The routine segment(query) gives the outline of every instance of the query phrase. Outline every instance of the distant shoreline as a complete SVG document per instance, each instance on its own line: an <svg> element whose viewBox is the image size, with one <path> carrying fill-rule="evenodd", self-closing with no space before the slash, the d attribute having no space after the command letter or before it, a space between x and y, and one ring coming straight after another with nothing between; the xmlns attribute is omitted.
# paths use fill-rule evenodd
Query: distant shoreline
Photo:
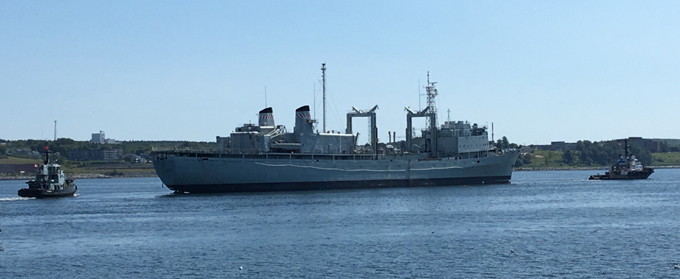
<svg viewBox="0 0 680 279"><path fill-rule="evenodd" d="M150 177L159 177L155 172L134 172L132 173L115 176L107 175L99 173L82 173L70 175L66 175L68 179L86 179L127 178ZM607 170L607 167L537 167L529 168L519 167L512 169L517 172L532 171L568 171L591 170ZM0 175L0 180L30 180L36 177L33 175ZM651 166L655 169L676 169L680 168L680 165L676 165L672 166Z"/></svg>
<svg viewBox="0 0 680 279"><path fill-rule="evenodd" d="M551 171L555 170L564 171L589 170L608 170L608 167L601 166L599 167L534 167L530 168L518 167L512 169L515 171ZM651 166L652 168L657 169L675 169L680 168L680 166L676 165L674 166Z"/></svg>
<svg viewBox="0 0 680 279"><path fill-rule="evenodd" d="M83 173L71 175L66 175L68 179L88 179L111 178L126 178L149 177L158 177L154 171L153 173L136 173L127 175L113 176L103 174L99 173ZM35 178L35 175L9 175L5 176L0 176L0 180L30 180Z"/></svg>

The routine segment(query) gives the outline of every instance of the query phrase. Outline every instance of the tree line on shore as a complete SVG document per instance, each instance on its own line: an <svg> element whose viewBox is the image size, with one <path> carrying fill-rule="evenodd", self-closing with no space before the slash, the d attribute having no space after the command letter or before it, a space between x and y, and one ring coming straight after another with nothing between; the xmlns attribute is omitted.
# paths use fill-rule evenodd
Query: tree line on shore
<svg viewBox="0 0 680 279"><path fill-rule="evenodd" d="M608 166L612 165L621 156L625 156L625 142L614 140L610 141L592 142L588 140L581 140L576 142L575 148L571 149L556 151L551 151L531 149L520 156L515 165L517 167L577 167ZM628 141L628 154L633 155L641 162L646 165L660 165L677 164L680 160L680 150L675 146L662 148L664 152L658 153L653 153L649 150L632 141ZM514 148L522 148L523 146L514 143L510 143L505 136L494 143L496 147L501 149Z"/></svg>
<svg viewBox="0 0 680 279"><path fill-rule="evenodd" d="M149 154L153 148L172 148L198 150L209 150L214 149L214 143L204 142L174 141L122 141L118 144L94 143L87 141L78 141L68 138L60 138L55 141L43 140L20 140L10 141L0 139L0 158L5 157L8 150L23 149L27 150L40 151L46 146L53 152L58 153L67 160L68 151L81 150L101 150L122 149L124 154L134 154L138 155ZM577 141L575 148L562 151L549 151L533 150L520 156L516 163L516 167L537 166L547 167L564 166L570 167L589 166L607 166L612 164L618 159L620 155L624 155L624 143L620 141L610 141L592 142L587 140ZM671 162L664 162L667 158L654 157L650 150L644 148L634 142L628 142L629 154L635 155L639 161L646 165L673 163L676 157L671 156ZM523 146L511 142L505 136L493 143L498 149L522 148ZM680 153L677 146L666 147L666 149L677 154L677 160L680 160Z"/></svg>
<svg viewBox="0 0 680 279"><path fill-rule="evenodd" d="M58 153L60 156L67 157L70 151L85 150L105 150L122 149L123 154L133 154L137 155L148 154L152 151L152 148L170 148L193 149L201 149L205 150L214 148L214 143L202 142L176 141L121 141L115 144L101 143L94 143L90 141L78 141L68 138L60 138L55 141L51 140L36 140L32 139L24 140L4 140L0 139L0 158L6 156L7 153L14 153L18 149L41 152L46 148L54 153ZM22 157L18 153L18 157Z"/></svg>

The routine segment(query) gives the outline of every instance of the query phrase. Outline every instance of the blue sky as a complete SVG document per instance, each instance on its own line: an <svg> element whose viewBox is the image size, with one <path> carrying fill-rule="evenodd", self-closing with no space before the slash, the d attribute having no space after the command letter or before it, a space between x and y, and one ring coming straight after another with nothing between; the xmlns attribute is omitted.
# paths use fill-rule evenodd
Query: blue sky
<svg viewBox="0 0 680 279"><path fill-rule="evenodd" d="M383 141L392 130L403 140L406 118L404 107L418 108L428 70L439 91L437 101L440 123L447 119L447 109L452 119L494 126L496 138L507 136L510 141L525 144L543 144L551 141L604 140L634 136L649 138L680 138L680 30L680 1L20 1L0 0L0 139L53 139L54 120L58 120L58 136L88 141L93 133L103 130L109 138L121 140L169 140L214 141L216 136L226 136L240 124L257 121L257 112L267 105L273 107L276 122L293 129L295 108L308 104L321 124L321 62L327 62L327 130L345 129L345 114L353 107L370 108L377 104L379 137ZM367 120L357 119L352 126L366 136ZM424 120L419 120L415 126L424 127Z"/></svg>

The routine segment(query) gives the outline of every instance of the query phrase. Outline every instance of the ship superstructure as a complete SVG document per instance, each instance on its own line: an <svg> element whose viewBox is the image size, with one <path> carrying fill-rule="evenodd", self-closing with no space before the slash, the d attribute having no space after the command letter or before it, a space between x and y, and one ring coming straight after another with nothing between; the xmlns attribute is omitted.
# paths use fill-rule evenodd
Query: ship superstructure
<svg viewBox="0 0 680 279"><path fill-rule="evenodd" d="M429 82L429 72L427 86L428 106L420 112L406 108L406 140L397 142L396 135L385 144L378 142L377 114L378 106L365 110L354 108L347 115L347 125L345 133L333 132L317 131L308 105L300 106L295 112L295 125L291 133L282 125L275 125L273 108L268 107L260 111L258 125L246 124L237 128L227 137L216 137L216 152L164 151L155 151L152 156L155 168L164 185L177 192L231 192L311 190L454 185L468 184L507 183L511 177L513 164L519 155L518 150L497 150L489 146L487 128L461 121L447 121L438 128L435 100L438 93L434 82ZM351 120L356 117L369 117L370 140L368 146L359 146L357 142L358 134L353 134ZM413 117L428 117L428 127L422 131L420 136L413 135L412 121ZM324 80L326 67L323 63L322 68Z"/></svg>

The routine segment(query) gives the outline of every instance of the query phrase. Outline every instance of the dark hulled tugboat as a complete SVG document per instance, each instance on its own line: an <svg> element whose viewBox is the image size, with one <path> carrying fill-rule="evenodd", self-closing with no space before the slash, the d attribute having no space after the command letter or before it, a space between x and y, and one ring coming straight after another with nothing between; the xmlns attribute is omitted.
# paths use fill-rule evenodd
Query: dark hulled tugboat
<svg viewBox="0 0 680 279"><path fill-rule="evenodd" d="M65 175L58 164L49 163L49 155L50 151L45 146L45 158L44 163L37 171L36 178L26 182L28 184L28 188L23 188L18 191L18 195L22 197L32 197L41 198L56 197L73 196L78 189L73 180L66 179Z"/></svg>
<svg viewBox="0 0 680 279"><path fill-rule="evenodd" d="M619 180L642 179L646 179L654 172L653 168L644 165L636 159L634 155L629 155L628 152L627 139L625 142L625 157L621 156L617 162L603 175L598 174L589 176L589 180Z"/></svg>

